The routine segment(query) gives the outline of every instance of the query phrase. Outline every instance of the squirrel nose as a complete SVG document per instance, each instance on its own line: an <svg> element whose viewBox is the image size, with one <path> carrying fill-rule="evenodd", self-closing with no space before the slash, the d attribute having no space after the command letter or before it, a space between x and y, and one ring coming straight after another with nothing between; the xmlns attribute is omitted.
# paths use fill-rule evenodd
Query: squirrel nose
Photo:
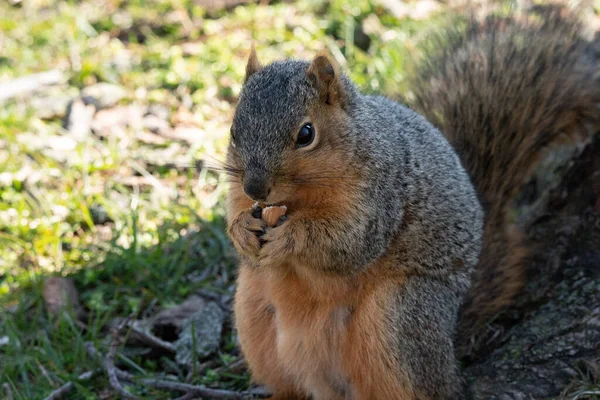
<svg viewBox="0 0 600 400"><path fill-rule="evenodd" d="M252 199L256 201L265 201L270 192L270 185L266 177L258 176L254 176L250 175L245 177L244 182L244 193Z"/></svg>

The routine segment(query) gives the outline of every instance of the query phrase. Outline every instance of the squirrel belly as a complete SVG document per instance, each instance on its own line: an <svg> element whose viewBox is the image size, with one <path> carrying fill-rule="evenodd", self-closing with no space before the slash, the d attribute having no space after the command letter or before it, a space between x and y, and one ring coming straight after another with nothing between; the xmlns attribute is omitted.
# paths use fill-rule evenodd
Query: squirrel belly
<svg viewBox="0 0 600 400"><path fill-rule="evenodd" d="M282 398L344 399L349 398L413 398L410 380L401 374L402 368L391 352L386 351L387 357L382 359L375 356L394 344L393 333L384 321L395 305L388 302L404 278L391 275L385 282L382 275L363 273L353 279L340 279L336 277L311 276L305 268L292 268L285 266L291 272L267 270L242 266L240 270L239 283L235 304L236 324L246 335L240 335L240 344L251 368L254 379L265 384ZM318 287L313 286L316 277L319 281ZM398 371L392 375L389 370Z"/></svg>

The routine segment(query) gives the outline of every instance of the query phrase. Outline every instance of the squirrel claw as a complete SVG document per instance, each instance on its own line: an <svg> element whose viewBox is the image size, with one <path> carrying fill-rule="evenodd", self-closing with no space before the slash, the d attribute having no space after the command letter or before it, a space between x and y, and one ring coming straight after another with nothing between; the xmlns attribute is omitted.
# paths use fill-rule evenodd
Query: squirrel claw
<svg viewBox="0 0 600 400"><path fill-rule="evenodd" d="M262 217L262 208L257 204L259 203L255 203L252 207L252 217L259 219L263 218Z"/></svg>
<svg viewBox="0 0 600 400"><path fill-rule="evenodd" d="M267 240L263 239L262 236L264 233L264 232L260 235L258 235L260 249L261 248L267 243Z"/></svg>
<svg viewBox="0 0 600 400"><path fill-rule="evenodd" d="M288 216L284 214L285 215L280 216L275 226L276 227L277 227L281 226L284 222L288 220Z"/></svg>

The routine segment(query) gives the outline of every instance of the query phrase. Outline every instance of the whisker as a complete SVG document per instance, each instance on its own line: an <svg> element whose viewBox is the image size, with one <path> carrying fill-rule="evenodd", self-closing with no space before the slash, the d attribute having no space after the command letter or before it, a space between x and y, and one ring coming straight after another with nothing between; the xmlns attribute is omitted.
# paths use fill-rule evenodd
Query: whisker
<svg viewBox="0 0 600 400"><path fill-rule="evenodd" d="M347 179L348 175L341 174L337 173L314 173L312 174L302 174L302 175L297 178L299 179Z"/></svg>
<svg viewBox="0 0 600 400"><path fill-rule="evenodd" d="M230 174L241 175L242 171L243 170L227 165L213 165L205 163L203 167L209 170L216 172L221 172Z"/></svg>
<svg viewBox="0 0 600 400"><path fill-rule="evenodd" d="M349 184L352 181L348 181L343 178L338 176L334 177L330 177L325 177L303 178L305 177L299 178L294 178L290 180L291 182L304 183L316 183L321 182L334 184L335 183L339 183L340 181L344 181Z"/></svg>
<svg viewBox="0 0 600 400"><path fill-rule="evenodd" d="M219 165L227 165L226 161L220 160L213 156L209 154L204 154L200 156L202 160L207 161L210 159L215 163Z"/></svg>
<svg viewBox="0 0 600 400"><path fill-rule="evenodd" d="M224 170L213 169L209 168L208 170L214 172L222 173L222 174L234 177L241 177L241 175L240 173Z"/></svg>
<svg viewBox="0 0 600 400"><path fill-rule="evenodd" d="M330 188L338 186L338 185L330 183L324 183L304 182L291 182L293 183L281 184L283 183L279 183L277 184L283 187L289 187L308 186L318 188Z"/></svg>
<svg viewBox="0 0 600 400"><path fill-rule="evenodd" d="M224 171L236 173L240 175L242 171L241 169L227 163L227 161L220 160L213 156L209 154L203 154L200 159L195 164L201 164L203 168L206 168L210 170L222 172Z"/></svg>
<svg viewBox="0 0 600 400"><path fill-rule="evenodd" d="M182 169L196 169L198 168L194 165L188 164L188 163L168 162L169 163L159 164L153 164L161 168Z"/></svg>

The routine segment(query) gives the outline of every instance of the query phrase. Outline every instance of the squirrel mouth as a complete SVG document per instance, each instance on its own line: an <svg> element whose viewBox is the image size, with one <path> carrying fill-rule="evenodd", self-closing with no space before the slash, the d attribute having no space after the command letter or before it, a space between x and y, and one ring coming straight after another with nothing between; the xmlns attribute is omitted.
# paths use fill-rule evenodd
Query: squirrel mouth
<svg viewBox="0 0 600 400"><path fill-rule="evenodd" d="M253 207L259 207L263 209L269 207L284 207L286 206L280 203L282 202L264 202L256 201L253 205Z"/></svg>

